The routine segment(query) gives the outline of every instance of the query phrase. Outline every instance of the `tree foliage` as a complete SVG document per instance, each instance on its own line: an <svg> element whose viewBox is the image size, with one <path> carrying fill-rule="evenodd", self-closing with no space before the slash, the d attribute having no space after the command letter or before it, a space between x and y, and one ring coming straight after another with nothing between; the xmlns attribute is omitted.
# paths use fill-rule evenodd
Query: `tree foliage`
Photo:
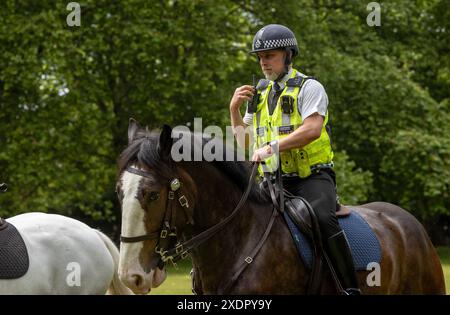
<svg viewBox="0 0 450 315"><path fill-rule="evenodd" d="M0 215L7 216L26 211L48 211L105 220L117 220L117 203L114 192L117 156L126 143L126 129L129 117L134 117L153 128L164 124L192 124L194 117L203 117L203 126L214 124L224 127L229 124L228 104L235 87L251 83L251 74L261 74L256 59L247 54L254 34L261 26L271 23L286 24L296 33L301 53L294 66L306 74L316 76L325 87L330 101L339 192L344 202L353 204L376 200L383 200L399 204L421 218L450 215L449 198L449 101L449 2L441 0L417 1L386 1L381 3L381 27L367 26L367 4L359 1L256 1L252 0L204 1L81 1L81 27L71 27L66 24L67 11L65 2L5 0L0 13L0 168L0 179L9 183L11 191L0 199Z"/></svg>

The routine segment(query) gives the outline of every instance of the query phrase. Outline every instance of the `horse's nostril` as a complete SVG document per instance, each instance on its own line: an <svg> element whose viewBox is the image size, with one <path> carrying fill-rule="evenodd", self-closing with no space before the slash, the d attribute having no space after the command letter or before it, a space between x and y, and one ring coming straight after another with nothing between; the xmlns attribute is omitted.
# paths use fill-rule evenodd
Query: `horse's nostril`
<svg viewBox="0 0 450 315"><path fill-rule="evenodd" d="M137 288L138 288L142 285L143 281L143 277L139 275L135 274L131 276L132 279Z"/></svg>

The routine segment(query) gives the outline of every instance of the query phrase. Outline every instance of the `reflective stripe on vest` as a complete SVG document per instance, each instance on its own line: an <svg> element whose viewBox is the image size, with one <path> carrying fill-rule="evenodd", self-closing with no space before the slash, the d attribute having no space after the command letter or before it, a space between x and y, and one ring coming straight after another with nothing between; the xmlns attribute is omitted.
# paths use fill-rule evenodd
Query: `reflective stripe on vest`
<svg viewBox="0 0 450 315"><path fill-rule="evenodd" d="M279 98L272 115L269 115L268 99L273 82L272 81L262 94L259 90L261 95L257 110L253 117L253 122L255 138L254 149L260 148L266 145L273 140L280 140L287 136L299 127L302 123L302 118L297 106L298 102L298 96L302 86L306 80L303 79L301 86L285 86ZM312 165L331 163L333 158L333 152L331 147L329 135L326 130L326 126L328 122L328 113L327 111L324 121L320 137L302 148L295 148L284 152L280 152L281 165L283 173L288 174L296 173L300 178L308 177L311 173L311 169ZM258 167L260 174L263 175L263 171L270 172L275 172L278 163L277 156L274 155L266 160L266 165ZM292 97L294 101L293 104L292 113L283 113L281 104L283 96ZM290 78L294 78L299 71L293 70Z"/></svg>

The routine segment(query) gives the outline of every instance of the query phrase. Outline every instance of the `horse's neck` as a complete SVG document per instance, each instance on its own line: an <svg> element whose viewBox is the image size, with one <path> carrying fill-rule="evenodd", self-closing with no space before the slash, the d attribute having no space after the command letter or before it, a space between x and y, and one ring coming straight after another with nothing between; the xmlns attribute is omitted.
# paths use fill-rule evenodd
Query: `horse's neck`
<svg viewBox="0 0 450 315"><path fill-rule="evenodd" d="M203 291L210 293L216 293L219 288L224 285L255 246L270 214L270 206L265 207L247 200L246 204L241 208L234 218L208 241L198 247L192 254L194 265L199 269L202 283ZM244 193L227 178L213 168L201 174L193 174L192 176L196 184L198 192L198 198L194 213L194 220L197 234L217 224L232 213Z"/></svg>
<svg viewBox="0 0 450 315"><path fill-rule="evenodd" d="M258 217L256 214L257 210L254 204L244 206L234 218L217 233L207 241L198 247L192 254L192 259L195 267L199 269L203 292L207 294L218 294L222 291L234 274L256 246L260 237L263 233L263 229L270 214L268 211L263 211Z"/></svg>
<svg viewBox="0 0 450 315"><path fill-rule="evenodd" d="M196 194L194 217L197 229L203 230L216 224L229 215L233 210L241 198L243 193L231 180L214 167L208 163L193 163L182 169L191 177L188 182L195 185Z"/></svg>

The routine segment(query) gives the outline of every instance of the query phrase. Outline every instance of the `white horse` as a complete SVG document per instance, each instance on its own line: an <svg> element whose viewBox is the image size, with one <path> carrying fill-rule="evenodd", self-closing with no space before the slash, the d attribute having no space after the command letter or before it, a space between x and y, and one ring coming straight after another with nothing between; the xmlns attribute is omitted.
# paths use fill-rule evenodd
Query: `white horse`
<svg viewBox="0 0 450 315"><path fill-rule="evenodd" d="M28 250L29 266L27 271L22 277L15 279L0 279L0 294L133 294L119 279L118 274L119 251L112 241L102 233L77 220L60 215L33 212L18 215L5 220L14 225L21 235Z"/></svg>

